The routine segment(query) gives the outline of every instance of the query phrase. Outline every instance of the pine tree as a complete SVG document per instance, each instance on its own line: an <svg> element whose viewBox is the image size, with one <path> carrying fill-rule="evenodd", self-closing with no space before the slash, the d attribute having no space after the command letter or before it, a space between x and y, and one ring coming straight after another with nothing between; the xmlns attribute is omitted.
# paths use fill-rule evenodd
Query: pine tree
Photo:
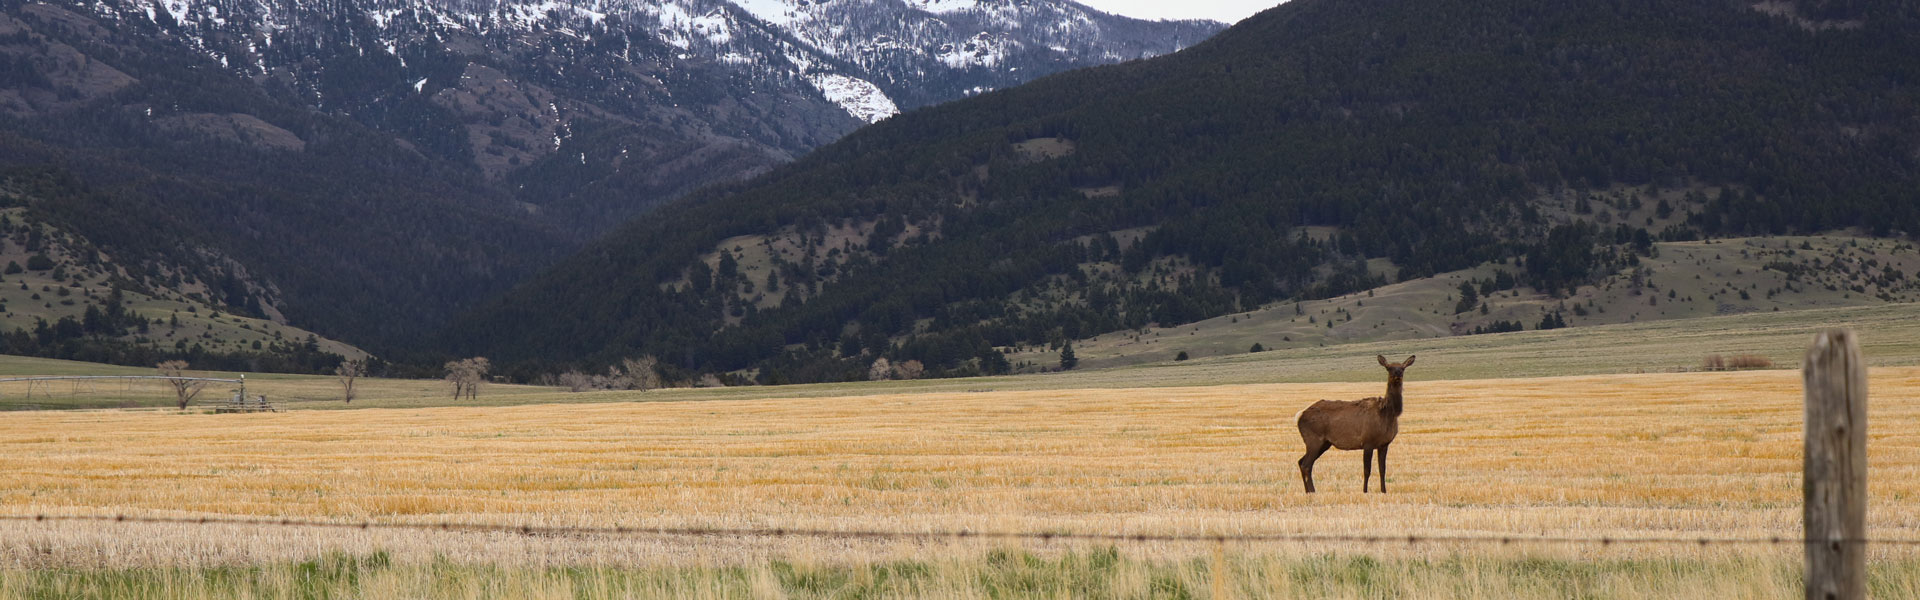
<svg viewBox="0 0 1920 600"><path fill-rule="evenodd" d="M1063 370L1071 370L1077 367L1078 363L1078 359L1072 347L1071 342L1069 342L1064 345L1060 354L1060 365Z"/></svg>
<svg viewBox="0 0 1920 600"><path fill-rule="evenodd" d="M1471 281L1461 282L1459 289L1461 295L1455 309L1455 314L1465 313L1472 310L1479 302L1478 293Z"/></svg>

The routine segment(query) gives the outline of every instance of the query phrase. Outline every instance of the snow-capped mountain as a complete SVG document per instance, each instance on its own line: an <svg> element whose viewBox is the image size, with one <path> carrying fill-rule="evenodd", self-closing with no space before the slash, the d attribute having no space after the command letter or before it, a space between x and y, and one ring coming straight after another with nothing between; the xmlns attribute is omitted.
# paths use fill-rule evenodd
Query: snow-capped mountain
<svg viewBox="0 0 1920 600"><path fill-rule="evenodd" d="M1199 42L1224 26L1208 21L1150 22L1109 15L1063 0L55 0L53 5L93 17L110 28L160 39L296 102L390 132L422 153L473 165L488 179L508 184L529 210L554 212L589 233L701 185L755 174L899 111L1014 85L1061 70L1157 55Z"/></svg>
<svg viewBox="0 0 1920 600"><path fill-rule="evenodd" d="M556 35L588 44L615 38L620 56L631 61L634 52L663 51L674 61L704 60L733 66L754 75L797 77L865 121L887 116L886 104L909 108L1010 85L1059 70L1166 54L1205 39L1224 25L1208 21L1148 22L1110 15L1064 0L382 0L92 0L92 8L106 16L144 19L159 25L228 67L270 74L277 66L273 44L301 37L302 29L318 25L355 30L349 40L358 52L383 51L398 58L425 40L445 45L449 38Z"/></svg>
<svg viewBox="0 0 1920 600"><path fill-rule="evenodd" d="M18 0L0 0L0 195L20 172L64 184L51 197L74 230L147 273L192 272L209 278L244 270L254 288L282 291L257 300L315 331L360 342L401 339L503 288L599 235L697 187L736 181L774 168L875 120L923 105L1016 84L1057 70L1173 51L1220 29L1216 23L1153 23L1108 16L1062 0Z"/></svg>

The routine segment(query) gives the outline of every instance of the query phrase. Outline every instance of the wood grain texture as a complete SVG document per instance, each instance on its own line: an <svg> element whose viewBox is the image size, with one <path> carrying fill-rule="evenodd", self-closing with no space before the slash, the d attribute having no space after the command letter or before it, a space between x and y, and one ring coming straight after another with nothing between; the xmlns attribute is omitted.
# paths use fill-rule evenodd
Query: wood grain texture
<svg viewBox="0 0 1920 600"><path fill-rule="evenodd" d="M1805 402L1804 516L1806 544L1806 597L1810 600L1840 600L1865 598L1866 587L1866 546L1859 541L1866 537L1867 465L1867 370L1855 336L1850 330L1836 329L1817 334L1804 362Z"/></svg>

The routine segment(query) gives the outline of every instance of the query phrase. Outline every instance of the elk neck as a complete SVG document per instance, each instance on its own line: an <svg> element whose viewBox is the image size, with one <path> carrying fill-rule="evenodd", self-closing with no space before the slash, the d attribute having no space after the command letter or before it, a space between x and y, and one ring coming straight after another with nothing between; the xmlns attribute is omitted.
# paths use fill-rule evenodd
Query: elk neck
<svg viewBox="0 0 1920 600"><path fill-rule="evenodd" d="M1387 391L1385 397L1385 402L1382 406L1382 413L1390 417L1398 417L1403 411L1403 380L1398 378L1390 378L1387 385Z"/></svg>

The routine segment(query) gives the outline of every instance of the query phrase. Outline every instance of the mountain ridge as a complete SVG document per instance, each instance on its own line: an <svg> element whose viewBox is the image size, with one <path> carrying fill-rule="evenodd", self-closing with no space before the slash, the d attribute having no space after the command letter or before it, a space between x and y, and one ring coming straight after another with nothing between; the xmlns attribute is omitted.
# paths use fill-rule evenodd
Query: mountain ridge
<svg viewBox="0 0 1920 600"><path fill-rule="evenodd" d="M51 206L85 235L125 260L183 265L218 280L227 268L195 256L225 255L280 294L254 297L298 324L382 352L400 350L420 334L614 225L695 188L763 173L863 125L842 103L875 120L912 103L890 106L879 86L840 72L850 62L802 52L793 39L733 4L711 0L572 2L393 0L232 2L225 0L0 0L0 164L72 176L83 201ZM1022 80L1031 74L1004 62L953 76L974 86ZM895 0L860 0L875 21L911 11ZM889 62L904 73L938 60L921 53ZM1209 27L1134 23L1145 32ZM801 72L787 54L814 56L812 69ZM1079 63L1035 62L1034 73ZM1101 47L1100 32L1082 32L1087 47ZM822 95L815 82L836 93L840 104ZM1041 1L1031 10L1075 4Z"/></svg>
<svg viewBox="0 0 1920 600"><path fill-rule="evenodd" d="M1190 322L1288 298L1329 297L1379 284L1365 259L1391 260L1404 280L1506 258L1523 261L1528 285L1561 292L1634 259L1637 240L1864 227L1882 235L1920 231L1911 185L1920 175L1920 133L1908 119L1916 100L1900 83L1920 75L1908 60L1917 15L1907 6L1821 8L1823 18L1861 21L1856 29L1812 29L1747 6L1710 1L1549 7L1520 2L1406 4L1350 0L1297 0L1257 15L1181 53L1146 61L1074 71L881 122L747 183L711 189L625 229L467 317L447 334L451 347L528 365L609 360L624 354L658 353L687 369L749 370L768 382L858 378L873 357L923 361L931 372L957 375L1005 370L1004 349L1162 323ZM1614 185L1691 190L1701 195L1660 227L1552 211L1543 199Z"/></svg>

